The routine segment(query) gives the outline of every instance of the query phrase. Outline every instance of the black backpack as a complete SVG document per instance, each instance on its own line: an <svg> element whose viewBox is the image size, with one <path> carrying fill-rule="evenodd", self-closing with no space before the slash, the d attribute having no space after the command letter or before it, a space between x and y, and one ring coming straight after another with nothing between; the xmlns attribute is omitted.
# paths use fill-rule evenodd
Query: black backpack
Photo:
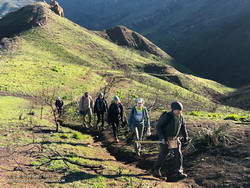
<svg viewBox="0 0 250 188"><path fill-rule="evenodd" d="M156 125L156 131L159 138L161 137L162 133L161 134L162 129L161 129L164 124L166 124L166 122L168 122L172 121L173 117L174 119L172 112L165 112L167 111L163 112L158 121Z"/></svg>

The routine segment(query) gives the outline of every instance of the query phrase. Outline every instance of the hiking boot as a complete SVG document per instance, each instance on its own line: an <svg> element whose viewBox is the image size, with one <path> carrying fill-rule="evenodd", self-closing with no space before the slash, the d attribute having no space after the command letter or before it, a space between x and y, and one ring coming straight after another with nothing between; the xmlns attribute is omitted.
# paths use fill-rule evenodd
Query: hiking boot
<svg viewBox="0 0 250 188"><path fill-rule="evenodd" d="M183 173L180 173L180 172L176 174L175 175L174 177L178 179L183 179L187 178L187 174Z"/></svg>
<svg viewBox="0 0 250 188"><path fill-rule="evenodd" d="M139 151L137 152L136 153L137 158L138 157L142 156L141 155Z"/></svg>
<svg viewBox="0 0 250 188"><path fill-rule="evenodd" d="M162 175L160 170L154 170L153 172L153 176L158 178L162 178Z"/></svg>

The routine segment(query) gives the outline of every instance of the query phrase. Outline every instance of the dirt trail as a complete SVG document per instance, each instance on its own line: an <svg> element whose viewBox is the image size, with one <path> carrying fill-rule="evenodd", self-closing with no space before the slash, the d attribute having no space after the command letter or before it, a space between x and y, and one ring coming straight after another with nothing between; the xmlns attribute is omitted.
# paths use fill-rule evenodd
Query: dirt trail
<svg viewBox="0 0 250 188"><path fill-rule="evenodd" d="M95 142L99 144L99 146L103 148L105 150L104 155L107 159L112 156L120 165L127 169L127 168L132 169L132 171L136 173L140 177L142 173L146 175L141 177L149 179L155 184L156 187L200 187L194 181L194 180L189 178L181 181L171 181L171 180L167 182L152 176L151 171L153 164L154 160L150 154L144 155L140 158L136 157L135 153L130 150L122 150L120 149L127 145L124 141L120 141L119 143L115 143L113 138L112 138L110 130L105 131L101 132L89 128L87 129L75 124L76 123L68 123L64 124L64 123L61 125L83 133L92 135L95 139Z"/></svg>
<svg viewBox="0 0 250 188"><path fill-rule="evenodd" d="M128 164L119 161L107 151L102 142L97 138L91 142L82 140L76 145L84 145L91 149L93 149L89 156L83 155L80 157L94 161L107 161L110 166L117 167L122 170L120 174L109 174L109 169L101 169L81 168L81 172L65 174L66 173L44 171L30 166L30 163L36 159L35 155L40 154L47 155L47 153L41 152L40 144L34 143L14 148L4 147L0 148L0 187L7 188L15 186L16 187L53 187L53 184L48 183L52 176L58 186L57 180L62 180L66 182L58 184L62 187L70 187L70 183L84 180L86 177L92 179L102 176L108 179L106 181L117 181L116 186L120 187L124 187L124 182L121 182L119 178L134 177L143 184L147 185L147 187L156 187L163 188L168 187L179 188L192 187L184 182L172 183L163 181L152 176L145 170L136 167L134 163ZM38 126L34 129L30 130L30 134L35 134L36 139L43 134L47 134L49 136L53 129L44 126L42 127ZM91 131L87 131L78 127L73 129L92 135L96 135L97 134ZM43 142L49 144L49 140ZM61 142L65 143L63 139Z"/></svg>

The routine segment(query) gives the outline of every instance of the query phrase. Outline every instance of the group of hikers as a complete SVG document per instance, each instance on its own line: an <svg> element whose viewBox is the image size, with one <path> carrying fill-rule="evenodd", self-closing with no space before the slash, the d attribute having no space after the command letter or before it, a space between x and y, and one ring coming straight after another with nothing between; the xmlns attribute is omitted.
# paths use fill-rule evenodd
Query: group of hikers
<svg viewBox="0 0 250 188"><path fill-rule="evenodd" d="M118 96L114 96L109 107L103 93L100 92L94 103L93 99L87 91L83 95L80 99L79 104L79 113L82 118L82 126L85 128L94 127L92 120L93 113L97 115L97 120L95 126L96 129L104 130L105 118L106 116L108 123L112 129L113 137L115 142L119 142L118 134L121 126L123 127L127 124L128 130L132 133L134 140L134 149L137 156L141 157L141 142L145 135L150 136L151 134L151 130L150 119L148 111L144 104L144 100L141 98L136 99L135 104L131 109L127 121L126 119L123 104ZM181 179L188 177L183 172L183 158L181 148L180 134L184 139L184 143L187 143L189 139L184 119L182 115L183 105L179 102L173 102L171 105L171 112L165 112L160 116L156 126L157 132L160 142L160 151L153 169L153 175L157 177L167 179L161 174L161 169L164 161L170 152L174 153L175 158L173 166L175 167L171 174L174 178ZM59 116L62 112L63 102L59 97L55 103ZM101 122L101 126L97 126L100 124Z"/></svg>

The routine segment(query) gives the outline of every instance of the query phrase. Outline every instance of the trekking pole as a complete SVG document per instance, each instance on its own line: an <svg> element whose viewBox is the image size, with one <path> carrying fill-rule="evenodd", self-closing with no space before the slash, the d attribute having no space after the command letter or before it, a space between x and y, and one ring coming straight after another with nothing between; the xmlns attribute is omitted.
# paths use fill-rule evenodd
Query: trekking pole
<svg viewBox="0 0 250 188"><path fill-rule="evenodd" d="M136 143L145 144L165 144L165 142L163 141L135 141Z"/></svg>

